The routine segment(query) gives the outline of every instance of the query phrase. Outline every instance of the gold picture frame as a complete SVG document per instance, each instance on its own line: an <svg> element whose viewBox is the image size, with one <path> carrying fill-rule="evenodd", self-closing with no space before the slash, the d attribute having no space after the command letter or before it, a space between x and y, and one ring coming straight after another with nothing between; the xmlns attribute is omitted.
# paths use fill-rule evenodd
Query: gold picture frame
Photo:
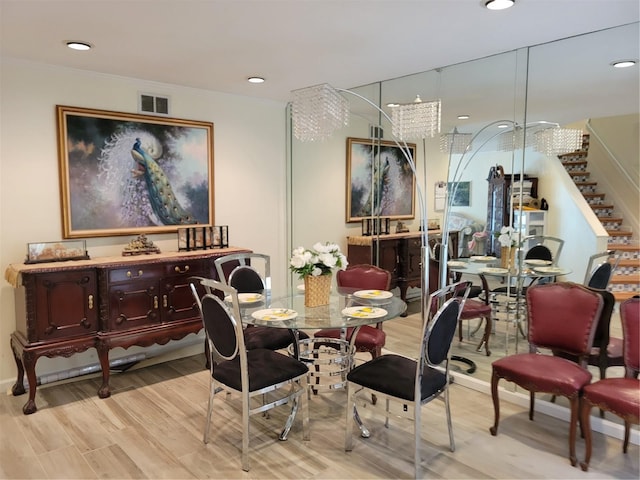
<svg viewBox="0 0 640 480"><path fill-rule="evenodd" d="M170 233L185 225L214 225L214 194L213 123L57 105L57 117L59 168L63 238L98 237L120 235Z"/></svg>
<svg viewBox="0 0 640 480"><path fill-rule="evenodd" d="M415 219L415 177L400 147L394 142L355 138L347 138L346 165L346 223L359 222L368 217L384 217L395 220ZM413 161L416 162L416 144L408 143L407 145Z"/></svg>

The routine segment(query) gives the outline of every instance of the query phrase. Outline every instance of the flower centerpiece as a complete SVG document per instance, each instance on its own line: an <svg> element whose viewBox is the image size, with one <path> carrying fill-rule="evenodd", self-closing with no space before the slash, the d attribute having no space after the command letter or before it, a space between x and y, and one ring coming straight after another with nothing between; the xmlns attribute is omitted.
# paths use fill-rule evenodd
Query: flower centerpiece
<svg viewBox="0 0 640 480"><path fill-rule="evenodd" d="M305 305L311 307L329 304L329 298L332 276L332 272L339 269L344 270L348 264L346 257L342 254L338 245L327 242L323 243L317 242L310 250L303 247L298 247L293 250L290 262L290 270L298 275L305 283Z"/></svg>
<svg viewBox="0 0 640 480"><path fill-rule="evenodd" d="M517 237L517 233L512 226L503 226L500 231L497 239L501 246L501 266L504 268L509 268L515 265L515 257Z"/></svg>

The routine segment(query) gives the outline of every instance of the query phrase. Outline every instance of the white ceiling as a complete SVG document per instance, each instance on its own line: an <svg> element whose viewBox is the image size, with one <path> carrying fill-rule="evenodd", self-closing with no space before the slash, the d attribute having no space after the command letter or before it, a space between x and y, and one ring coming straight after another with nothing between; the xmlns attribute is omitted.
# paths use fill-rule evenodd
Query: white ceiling
<svg viewBox="0 0 640 480"><path fill-rule="evenodd" d="M292 90L326 82L336 86L348 88L428 70L527 46L638 21L640 6L638 0L520 0L509 10L494 12L484 9L480 0L84 0L0 0L0 52L2 56L166 83L287 102ZM71 51L64 45L69 39L91 42L96 47L88 52ZM264 76L267 81L259 85L248 84L246 78L252 75Z"/></svg>

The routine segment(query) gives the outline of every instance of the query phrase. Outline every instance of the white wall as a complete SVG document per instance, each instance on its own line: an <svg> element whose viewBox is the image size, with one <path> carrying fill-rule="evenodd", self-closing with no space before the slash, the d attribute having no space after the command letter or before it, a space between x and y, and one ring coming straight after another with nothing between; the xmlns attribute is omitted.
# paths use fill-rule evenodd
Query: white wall
<svg viewBox="0 0 640 480"><path fill-rule="evenodd" d="M215 224L229 226L231 244L272 255L274 285L286 283L287 263L285 217L285 105L281 103L50 66L3 58L0 75L0 265L3 271L10 264L24 261L27 242L50 241L62 239L55 109L56 104L136 113L138 91L168 95L171 99L171 117L214 122ZM15 330L14 290L7 282L0 283L0 385L9 386L15 381L15 363L9 345L10 334ZM38 359L37 375L98 361L94 350L65 359ZM92 258L109 255L118 255L133 236L87 239L88 253ZM176 235L151 235L152 240L164 251L177 251Z"/></svg>

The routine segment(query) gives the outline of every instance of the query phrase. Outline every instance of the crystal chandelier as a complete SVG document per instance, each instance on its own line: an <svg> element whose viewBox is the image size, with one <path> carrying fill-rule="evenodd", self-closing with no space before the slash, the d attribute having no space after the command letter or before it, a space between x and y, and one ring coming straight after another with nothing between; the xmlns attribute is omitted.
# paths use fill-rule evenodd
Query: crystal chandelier
<svg viewBox="0 0 640 480"><path fill-rule="evenodd" d="M550 157L557 156L565 153L569 153L581 149L582 145L582 131L578 129L554 128L548 128L535 133L535 146L536 150Z"/></svg>
<svg viewBox="0 0 640 480"><path fill-rule="evenodd" d="M523 138L524 130L521 126L516 125L513 130L500 134L498 138L498 150L503 151L511 151L520 147L524 144L525 147L533 146L536 151L551 157L566 153L572 152L581 148L582 144L582 131L578 129L572 129L562 128L555 124L549 124L549 122L540 122L527 127L526 138ZM542 124L542 129L537 128Z"/></svg>
<svg viewBox="0 0 640 480"><path fill-rule="evenodd" d="M292 91L292 110L293 130L295 137L302 141L312 141L326 139L335 131L349 124L349 103L337 90L328 84L323 84Z"/></svg>
<svg viewBox="0 0 640 480"><path fill-rule="evenodd" d="M456 126L452 133L444 134L440 135L440 151L444 153L459 154L463 154L468 150L472 150L472 143L473 133L459 133Z"/></svg>
<svg viewBox="0 0 640 480"><path fill-rule="evenodd" d="M414 103L406 104L402 104L392 109L392 134L402 141L417 139L431 138L440 133L441 113L441 104L440 100L428 102L423 102L418 94Z"/></svg>

